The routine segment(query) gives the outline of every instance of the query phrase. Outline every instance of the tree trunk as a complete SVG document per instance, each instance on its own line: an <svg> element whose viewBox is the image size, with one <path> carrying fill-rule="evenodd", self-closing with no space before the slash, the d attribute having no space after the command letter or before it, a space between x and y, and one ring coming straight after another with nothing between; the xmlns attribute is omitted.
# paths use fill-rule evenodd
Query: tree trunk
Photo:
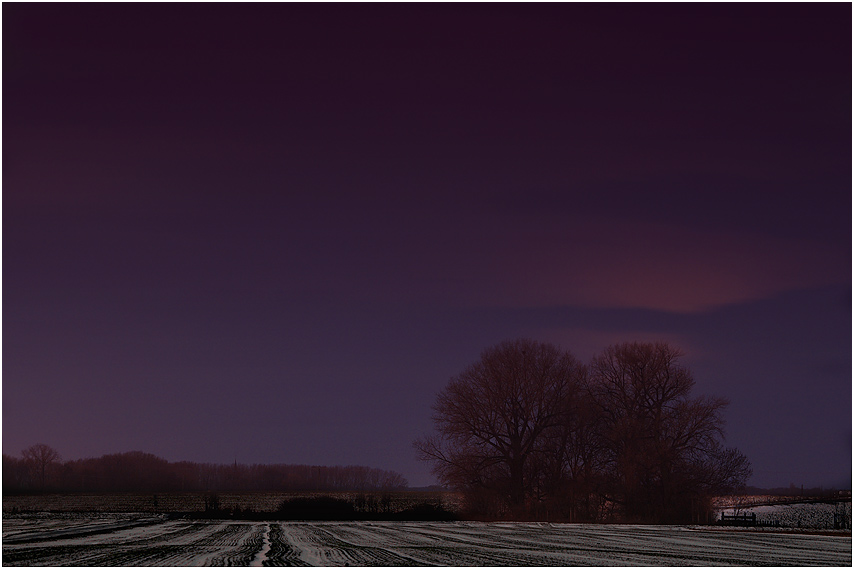
<svg viewBox="0 0 854 569"><path fill-rule="evenodd" d="M510 460L509 466L510 470L510 496L511 506L516 509L524 504L525 498L524 477L523 479L524 467L523 459L514 458Z"/></svg>

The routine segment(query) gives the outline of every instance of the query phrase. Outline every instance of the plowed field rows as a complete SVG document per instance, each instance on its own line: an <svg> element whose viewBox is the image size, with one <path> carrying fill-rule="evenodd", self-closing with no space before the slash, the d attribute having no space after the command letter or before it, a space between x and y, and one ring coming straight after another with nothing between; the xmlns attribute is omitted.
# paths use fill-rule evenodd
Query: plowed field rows
<svg viewBox="0 0 854 569"><path fill-rule="evenodd" d="M418 566L433 565L456 566L743 565L851 566L851 538L840 535L809 535L796 533L700 527L458 522L264 522L171 520L149 517L125 517L59 518L8 517L3 520L3 564L10 566L289 566L310 565L333 566Z"/></svg>

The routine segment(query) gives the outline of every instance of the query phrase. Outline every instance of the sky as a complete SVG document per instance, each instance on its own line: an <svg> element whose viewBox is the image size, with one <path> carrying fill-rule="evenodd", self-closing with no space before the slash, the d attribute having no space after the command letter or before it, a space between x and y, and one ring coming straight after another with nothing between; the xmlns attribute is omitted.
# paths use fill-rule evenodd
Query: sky
<svg viewBox="0 0 854 569"><path fill-rule="evenodd" d="M851 4L252 4L3 4L2 340L2 448L12 456L36 442L48 443L67 460L140 449L173 461L364 465L401 472L414 487L435 483L428 464L417 462L411 441L433 432L431 405L442 388L491 345L520 336L557 344L584 361L614 342L663 340L681 348L696 380L695 394L728 397L726 441L751 459L754 486L852 486Z"/></svg>

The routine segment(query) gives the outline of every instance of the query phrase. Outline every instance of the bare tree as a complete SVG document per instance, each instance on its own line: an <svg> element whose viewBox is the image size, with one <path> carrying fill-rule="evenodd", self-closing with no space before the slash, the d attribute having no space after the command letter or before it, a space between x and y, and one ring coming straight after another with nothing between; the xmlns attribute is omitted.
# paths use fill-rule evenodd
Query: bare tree
<svg viewBox="0 0 854 569"><path fill-rule="evenodd" d="M723 411L729 403L721 398L691 396L694 380L690 371L679 363L682 352L665 344L631 343L608 347L585 369L572 355L550 345L519 339L485 350L479 360L450 381L433 406L437 434L414 442L419 458L433 462L433 471L444 484L464 490L468 500L484 514L533 516L576 521L602 519L616 504L623 518L651 522L705 522L713 496L743 487L751 473L749 461L737 450L723 447Z"/></svg>
<svg viewBox="0 0 854 569"><path fill-rule="evenodd" d="M24 460L35 472L39 478L40 484L40 488L44 489L46 485L46 478L47 472L51 465L60 461L60 456L57 450L43 443L38 443L22 451L22 455Z"/></svg>
<svg viewBox="0 0 854 569"><path fill-rule="evenodd" d="M600 435L604 452L610 498L621 504L627 517L655 521L677 521L691 517L700 500L711 492L744 483L750 474L749 462L737 450L722 448L724 419L721 414L729 402L721 398L689 397L695 382L689 370L678 363L682 352L664 343L626 343L607 348L591 364L588 388L600 411Z"/></svg>
<svg viewBox="0 0 854 569"><path fill-rule="evenodd" d="M551 345L530 340L517 340L502 343L483 352L479 361L470 366L451 381L439 395L433 407L437 435L414 442L420 459L434 462L434 472L444 484L466 490L472 495L482 494L486 490L499 497L504 506L517 512L534 493L534 483L541 473L531 471L534 466L544 468L549 461L536 458L547 458L555 452L549 443L559 438L557 430L567 423L567 414L571 412L573 400L581 389L585 368L572 355Z"/></svg>
<svg viewBox="0 0 854 569"><path fill-rule="evenodd" d="M541 508L537 515L541 517L563 519L569 521L595 521L600 515L600 508L605 504L597 492L601 484L602 454L601 442L598 437L599 414L588 393L582 392L568 401L571 407L564 416L564 421L557 427L547 432L541 446L543 451L534 457L535 465L532 469L532 477L536 476L537 492Z"/></svg>

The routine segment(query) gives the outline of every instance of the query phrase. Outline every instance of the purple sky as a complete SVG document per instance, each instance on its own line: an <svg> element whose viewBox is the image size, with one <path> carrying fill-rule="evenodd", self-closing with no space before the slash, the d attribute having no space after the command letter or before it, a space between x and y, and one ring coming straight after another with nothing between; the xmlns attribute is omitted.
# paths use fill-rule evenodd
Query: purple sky
<svg viewBox="0 0 854 569"><path fill-rule="evenodd" d="M684 349L700 393L729 397L727 443L742 450L754 464L754 486L851 485L851 4L577 5L3 4L3 13L3 453L16 454L36 441L53 445L66 460L139 449L171 460L355 464L398 470L415 486L433 483L428 466L417 462L410 442L432 430L430 407L440 389L491 344L522 336L557 343L585 360L614 341L667 340Z"/></svg>

